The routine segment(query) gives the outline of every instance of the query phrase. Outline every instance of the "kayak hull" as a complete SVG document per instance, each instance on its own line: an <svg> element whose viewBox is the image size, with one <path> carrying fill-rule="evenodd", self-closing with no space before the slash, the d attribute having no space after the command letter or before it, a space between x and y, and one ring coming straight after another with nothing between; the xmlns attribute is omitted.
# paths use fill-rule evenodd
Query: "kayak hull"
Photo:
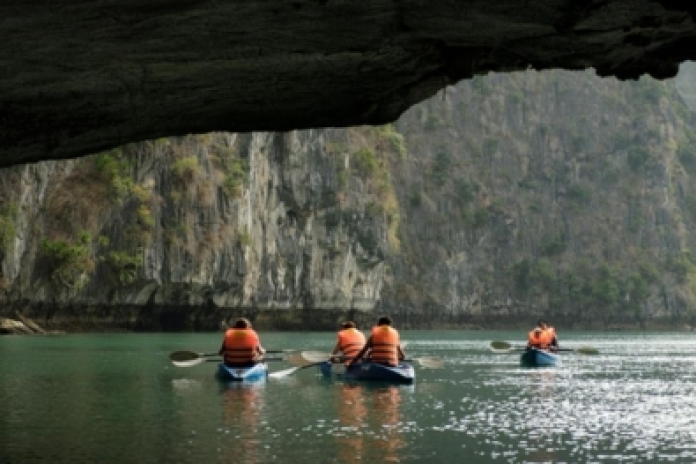
<svg viewBox="0 0 696 464"><path fill-rule="evenodd" d="M520 365L524 367L546 367L559 366L561 363L559 356L557 354L535 348L531 348L522 353L520 360Z"/></svg>
<svg viewBox="0 0 696 464"><path fill-rule="evenodd" d="M219 381L228 382L252 382L266 379L268 375L268 368L266 363L261 362L249 367L231 367L221 363L218 366L215 376Z"/></svg>
<svg viewBox="0 0 696 464"><path fill-rule="evenodd" d="M415 379L415 372L412 365L406 363L402 363L396 366L389 366L376 363L359 363L352 366L346 366L344 370L341 364L336 365L326 361L319 366L321 372L324 377L333 378L341 378L346 380L369 381L377 381L399 383L413 383Z"/></svg>

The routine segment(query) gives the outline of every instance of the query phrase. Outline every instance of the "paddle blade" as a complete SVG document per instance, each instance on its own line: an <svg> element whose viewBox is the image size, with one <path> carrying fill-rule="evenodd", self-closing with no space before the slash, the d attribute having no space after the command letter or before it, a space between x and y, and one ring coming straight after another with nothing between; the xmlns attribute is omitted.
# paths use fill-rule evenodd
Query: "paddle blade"
<svg viewBox="0 0 696 464"><path fill-rule="evenodd" d="M206 358L198 357L200 358L190 359L191 360L178 361L172 360L172 362L175 366L180 367L189 367L197 365L206 362ZM216 360L214 361L218 361L220 360Z"/></svg>
<svg viewBox="0 0 696 464"><path fill-rule="evenodd" d="M422 367L434 369L440 369L444 367L444 360L440 358L434 357L422 357L413 359L418 362Z"/></svg>
<svg viewBox="0 0 696 464"><path fill-rule="evenodd" d="M300 353L294 353L286 357L286 361L296 366L303 366L309 363L313 363L325 361L329 358L329 353L311 352L302 352Z"/></svg>
<svg viewBox="0 0 696 464"><path fill-rule="evenodd" d="M300 370L323 364L325 361L318 362L309 364L280 371L278 371L269 374L269 377L276 378L281 378L286 377Z"/></svg>
<svg viewBox="0 0 696 464"><path fill-rule="evenodd" d="M491 348L497 350L507 350L511 349L512 345L510 343L502 341L492 341L490 345Z"/></svg>
<svg viewBox="0 0 696 464"><path fill-rule="evenodd" d="M599 354L598 350L592 347L581 347L575 350L576 351L581 354L594 355Z"/></svg>
<svg viewBox="0 0 696 464"><path fill-rule="evenodd" d="M300 354L303 359L307 362L313 363L316 362L320 362L325 361L329 359L331 355L327 353L315 351L302 351Z"/></svg>
<svg viewBox="0 0 696 464"><path fill-rule="evenodd" d="M169 359L173 362L183 362L195 360L201 358L201 354L195 352L189 351L177 351L173 352L169 355Z"/></svg>
<svg viewBox="0 0 696 464"><path fill-rule="evenodd" d="M295 367L283 370L270 373L269 372L269 377L274 378L283 378L288 376L292 374L298 370L302 368L303 367Z"/></svg>

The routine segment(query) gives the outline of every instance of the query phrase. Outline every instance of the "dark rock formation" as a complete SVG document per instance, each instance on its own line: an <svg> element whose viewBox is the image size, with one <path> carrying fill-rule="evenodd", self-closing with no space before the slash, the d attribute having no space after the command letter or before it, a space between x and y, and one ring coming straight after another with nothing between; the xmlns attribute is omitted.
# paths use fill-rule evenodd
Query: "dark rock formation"
<svg viewBox="0 0 696 464"><path fill-rule="evenodd" d="M133 141L183 134L225 130L237 132L383 123L394 120L409 106L462 79L492 71L559 68L573 69L596 68L598 75L630 79L645 73L662 79L676 74L680 61L696 58L696 8L691 0L416 0L359 2L344 0L249 1L167 0L71 0L60 2L1 2L0 19L0 166L85 155Z"/></svg>
<svg viewBox="0 0 696 464"><path fill-rule="evenodd" d="M0 317L0 335L34 335L38 334L45 335L50 333L52 334L65 333L62 331L54 331L48 332L41 327L32 320L18 312L16 312L14 318Z"/></svg>

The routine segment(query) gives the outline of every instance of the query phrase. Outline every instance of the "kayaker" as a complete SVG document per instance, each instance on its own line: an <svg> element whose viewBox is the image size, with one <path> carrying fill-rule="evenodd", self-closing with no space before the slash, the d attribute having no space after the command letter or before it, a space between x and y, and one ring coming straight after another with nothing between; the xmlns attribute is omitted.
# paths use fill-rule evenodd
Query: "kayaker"
<svg viewBox="0 0 696 464"><path fill-rule="evenodd" d="M340 358L342 357L347 365L362 349L365 345L366 341L364 334L358 330L356 324L352 321L347 321L342 324L341 329L337 335L337 342L331 354L332 358L331 357L332 362L340 362ZM341 352L341 357L337 356Z"/></svg>
<svg viewBox="0 0 696 464"><path fill-rule="evenodd" d="M372 328L371 334L365 345L355 358L349 363L352 365L365 356L369 349L370 351L369 358L371 362L379 363L394 366L398 365L400 360L405 359L405 355L400 344L400 339L398 331L391 327L392 321L389 317L384 316L378 319L377 325Z"/></svg>
<svg viewBox="0 0 696 464"><path fill-rule="evenodd" d="M555 328L551 326L544 320L540 319L538 322L538 327L547 332L548 332L550 340L549 345L549 349L552 351L558 351L558 341L556 333Z"/></svg>
<svg viewBox="0 0 696 464"><path fill-rule="evenodd" d="M232 328L228 329L225 334L219 354L223 356L225 364L232 367L247 367L252 366L262 360L265 350L260 344L258 335L252 328L250 321L245 318L239 318L235 322Z"/></svg>
<svg viewBox="0 0 696 464"><path fill-rule="evenodd" d="M528 340L527 349L534 348L544 350L548 350L551 340L550 333L546 330L538 326L528 333Z"/></svg>

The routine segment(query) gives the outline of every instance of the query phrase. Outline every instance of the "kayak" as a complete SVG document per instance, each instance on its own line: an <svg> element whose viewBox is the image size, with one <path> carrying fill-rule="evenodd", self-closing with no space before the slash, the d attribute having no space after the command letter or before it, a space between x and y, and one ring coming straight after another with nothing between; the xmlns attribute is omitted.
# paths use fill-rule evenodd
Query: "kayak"
<svg viewBox="0 0 696 464"><path fill-rule="evenodd" d="M256 381L266 379L268 375L268 368L266 363L261 362L249 367L233 367L227 366L223 363L218 364L218 368L215 376L218 380L226 382Z"/></svg>
<svg viewBox="0 0 696 464"><path fill-rule="evenodd" d="M361 363L350 366L345 366L341 364L335 364L328 361L319 365L320 371L324 377L335 378L341 378L347 380L374 381L379 381L403 383L412 383L415 378L415 372L412 365L406 363L402 363L396 366L389 366L377 363Z"/></svg>
<svg viewBox="0 0 696 464"><path fill-rule="evenodd" d="M561 363L559 356L557 354L534 348L532 348L525 351L520 358L520 365L524 367L540 367L559 366Z"/></svg>

